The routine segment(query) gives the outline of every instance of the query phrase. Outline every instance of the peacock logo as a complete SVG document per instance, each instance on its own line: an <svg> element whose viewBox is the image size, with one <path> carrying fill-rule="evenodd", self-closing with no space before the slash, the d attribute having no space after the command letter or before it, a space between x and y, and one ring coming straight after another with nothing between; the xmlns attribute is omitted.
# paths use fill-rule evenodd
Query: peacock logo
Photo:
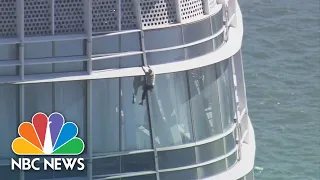
<svg viewBox="0 0 320 180"><path fill-rule="evenodd" d="M17 138L12 142L12 149L15 154L20 155L78 155L82 153L84 149L84 144L83 140L77 137L78 132L78 128L76 124L72 122L65 122L63 115L57 112L52 113L48 118L46 114L40 112L35 114L32 118L32 123L28 122L24 122L20 125L18 129L18 134L21 136Z"/></svg>

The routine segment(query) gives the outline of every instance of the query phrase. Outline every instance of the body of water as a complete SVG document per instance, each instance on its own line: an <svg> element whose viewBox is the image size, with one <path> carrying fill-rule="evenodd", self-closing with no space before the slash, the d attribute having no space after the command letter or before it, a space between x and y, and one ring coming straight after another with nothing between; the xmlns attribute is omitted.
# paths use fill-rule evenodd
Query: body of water
<svg viewBox="0 0 320 180"><path fill-rule="evenodd" d="M255 129L257 145L256 165L265 169L260 173L255 171L257 180L320 180L320 56L320 0L241 0L240 3L244 19L245 33L243 45L243 53L249 112Z"/></svg>

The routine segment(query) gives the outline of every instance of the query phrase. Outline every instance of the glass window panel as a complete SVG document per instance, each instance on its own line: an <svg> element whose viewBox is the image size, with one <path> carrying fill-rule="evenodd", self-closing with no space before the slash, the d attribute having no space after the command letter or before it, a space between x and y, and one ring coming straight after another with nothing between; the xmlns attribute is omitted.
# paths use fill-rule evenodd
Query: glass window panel
<svg viewBox="0 0 320 180"><path fill-rule="evenodd" d="M246 180L254 180L254 170L253 170L248 174L246 176Z"/></svg>
<svg viewBox="0 0 320 180"><path fill-rule="evenodd" d="M67 82L62 82L54 83L54 93L55 111L60 112L64 117L66 122L74 122L78 127L78 137L84 140L85 142L85 134L86 130L85 126L86 120L86 96L86 82L84 81L71 81Z"/></svg>
<svg viewBox="0 0 320 180"><path fill-rule="evenodd" d="M14 76L19 74L19 70L18 66L2 66L4 67L0 67L0 76Z"/></svg>
<svg viewBox="0 0 320 180"><path fill-rule="evenodd" d="M211 16L211 23L213 34L217 33L223 26L223 11L221 7L221 10L217 13L215 15Z"/></svg>
<svg viewBox="0 0 320 180"><path fill-rule="evenodd" d="M26 59L31 58L45 58L52 57L53 55L52 48L53 50L52 42L39 42L35 43L26 43L25 46L25 57Z"/></svg>
<svg viewBox="0 0 320 180"><path fill-rule="evenodd" d="M140 33L138 32L133 32L135 33L131 33L123 34L121 36L121 52L135 51L139 51L141 50L140 37Z"/></svg>
<svg viewBox="0 0 320 180"><path fill-rule="evenodd" d="M85 71L86 69L86 62L68 62L64 63L58 63L54 64L54 72L59 73L66 72L70 72Z"/></svg>
<svg viewBox="0 0 320 180"><path fill-rule="evenodd" d="M237 77L237 93L239 100L239 109L241 113L243 109L246 108L246 98L245 85L244 76L243 67L242 54L240 49L236 54L234 54L233 58L234 60L235 74L237 74L236 79Z"/></svg>
<svg viewBox="0 0 320 180"><path fill-rule="evenodd" d="M136 67L140 67L142 66L143 58L142 60L142 55L132 55L134 56L129 56L121 57L120 60L120 67L123 68Z"/></svg>
<svg viewBox="0 0 320 180"><path fill-rule="evenodd" d="M151 115L155 133L155 147L161 147L179 145L192 142L193 138L191 123L190 107L188 97L188 89L187 85L186 72L178 72L174 73L157 75L155 79L155 86L151 94L150 107Z"/></svg>
<svg viewBox="0 0 320 180"><path fill-rule="evenodd" d="M159 169L164 169L181 167L191 165L196 164L195 147L189 147L191 148L186 148L173 150L163 151L158 151Z"/></svg>
<svg viewBox="0 0 320 180"><path fill-rule="evenodd" d="M227 130L233 122L233 115L231 114L232 104L230 104L230 93L229 84L228 80L226 76L227 70L226 72L229 61L227 60L225 60L220 62L216 65L218 81L219 93L220 102L221 112L221 117L224 130Z"/></svg>
<svg viewBox="0 0 320 180"><path fill-rule="evenodd" d="M0 174L2 177L6 177L3 179L14 180L19 180L19 176L20 176L19 170L16 169L12 171L11 168L11 166L9 165L7 166L0 166ZM32 171L30 170L31 171L26 171L28 172ZM8 149L10 149L9 147ZM28 180L27 178L26 180Z"/></svg>
<svg viewBox="0 0 320 180"><path fill-rule="evenodd" d="M223 160L221 160L217 162L204 166L198 168L198 173L199 179L207 178L208 177L215 175L222 172L226 170L226 162L224 158Z"/></svg>
<svg viewBox="0 0 320 180"><path fill-rule="evenodd" d="M53 42L54 46L54 55L55 57L68 56L77 56L85 55L86 53L85 49L86 45L86 40L83 40L79 39L81 40L77 40L59 41Z"/></svg>
<svg viewBox="0 0 320 180"><path fill-rule="evenodd" d="M26 121L31 122L33 115L38 112L42 112L48 115L52 114L53 108L53 84L51 83L40 83L38 84L25 84L25 105L24 103L25 108L25 112L24 121Z"/></svg>
<svg viewBox="0 0 320 180"><path fill-rule="evenodd" d="M155 170L154 153L155 152L150 152L146 153L136 154L122 156L121 159L121 171L122 173L133 172L146 171L150 171Z"/></svg>
<svg viewBox="0 0 320 180"><path fill-rule="evenodd" d="M233 103L232 94L235 92L232 92L232 88L230 80L232 80L229 77L231 72L229 71L231 63L231 59L227 59L229 60L225 60L225 61L221 67L224 73L223 79L223 83L226 91L225 90L226 96L226 101L228 101L228 110L231 117L230 118L228 123L231 124L233 122L234 116L233 108Z"/></svg>
<svg viewBox="0 0 320 180"><path fill-rule="evenodd" d="M111 35L113 36L109 36L97 38L93 38L92 41L92 54L94 55L101 54L116 53L120 52L119 43L119 36L121 35Z"/></svg>
<svg viewBox="0 0 320 180"><path fill-rule="evenodd" d="M100 153L115 152L120 151L119 131L120 127L119 112L119 78L110 79L92 80L92 120L93 118L92 127L93 153Z"/></svg>
<svg viewBox="0 0 320 180"><path fill-rule="evenodd" d="M232 117L233 115L233 118L236 112L236 105L235 94L235 90L233 76L233 68L232 63L233 65L233 60L231 57L229 60L227 71L226 75L227 74L229 85L228 83L229 87L230 95L229 101L230 99L230 104L232 104L232 109L230 109Z"/></svg>
<svg viewBox="0 0 320 180"><path fill-rule="evenodd" d="M214 50L216 50L220 48L224 41L224 32L222 32L222 33L213 39L214 43Z"/></svg>
<svg viewBox="0 0 320 180"><path fill-rule="evenodd" d="M160 173L160 179L163 180L193 180L198 179L197 176L197 169L188 169L184 170L176 171L166 172Z"/></svg>
<svg viewBox="0 0 320 180"><path fill-rule="evenodd" d="M186 53L187 59L190 59L201 56L213 51L213 44L212 40L211 40L204 42L200 44L194 45L186 48Z"/></svg>
<svg viewBox="0 0 320 180"><path fill-rule="evenodd" d="M33 65L25 65L24 69L25 71L25 75L38 74L42 74L51 73L53 72L53 68L52 64L35 64Z"/></svg>
<svg viewBox="0 0 320 180"><path fill-rule="evenodd" d="M0 45L0 60L15 60L19 59L19 48L17 44L6 44L4 45Z"/></svg>
<svg viewBox="0 0 320 180"><path fill-rule="evenodd" d="M223 138L206 144L200 145L197 148L197 159L198 163L206 162L219 157L225 154L224 149Z"/></svg>
<svg viewBox="0 0 320 180"><path fill-rule="evenodd" d="M149 149L152 147L151 143L149 119L147 110L146 103L142 106L138 104L140 100L142 94L142 90L143 76L138 76L134 78L134 77L121 78L121 104L122 126L122 142L123 146L122 150L126 150ZM133 104L133 94L135 97L137 102Z"/></svg>
<svg viewBox="0 0 320 180"><path fill-rule="evenodd" d="M180 25L175 27L165 28L153 30L148 30L144 32L144 34L145 46L147 50L164 48L178 46L183 44L182 30Z"/></svg>
<svg viewBox="0 0 320 180"><path fill-rule="evenodd" d="M3 159L7 159L11 158L15 156L11 149L11 144L13 141L17 136L17 130L19 119L19 94L18 85L0 84L0 113L1 117L0 136L6 138L0 138L0 142L1 146L0 151L0 160ZM11 168L5 166L5 168ZM1 165L0 168L1 170Z"/></svg>
<svg viewBox="0 0 320 180"><path fill-rule="evenodd" d="M120 157L108 157L110 158L94 159L93 158L92 166L92 170L93 176L99 175L103 175L114 174L120 173Z"/></svg>
<svg viewBox="0 0 320 180"><path fill-rule="evenodd" d="M81 171L77 170L78 166L79 167L77 163L74 168L75 169L70 170L66 170L64 166L60 166L62 167L60 171L54 171L53 174L54 178L66 178L70 179L85 180L85 179L88 180L87 175L87 171L85 167L85 169ZM87 161L82 161L84 164L86 168L87 166Z"/></svg>
<svg viewBox="0 0 320 180"><path fill-rule="evenodd" d="M93 70L99 70L114 69L118 69L120 66L120 58L107 58L109 59L99 60L95 60L92 62L92 66Z"/></svg>
<svg viewBox="0 0 320 180"><path fill-rule="evenodd" d="M156 175L152 174L148 175L139 176L131 177L121 178L121 180L156 180Z"/></svg>
<svg viewBox="0 0 320 180"><path fill-rule="evenodd" d="M185 59L185 56L184 49L175 49L173 50L163 51L159 52L155 52L147 53L146 55L148 63L149 64L151 65L162 64L174 62L181 61Z"/></svg>
<svg viewBox="0 0 320 180"><path fill-rule="evenodd" d="M193 23L189 24L185 24L183 27L184 39L185 44L186 44L199 40L203 39L212 35L211 31L210 22L210 18L206 18L208 19L203 20Z"/></svg>
<svg viewBox="0 0 320 180"><path fill-rule="evenodd" d="M232 168L230 167L234 166L235 162L236 164L237 158L237 151L235 152L231 155L228 157L227 158L228 164L228 168Z"/></svg>
<svg viewBox="0 0 320 180"><path fill-rule="evenodd" d="M41 167L41 170L40 171L36 171L31 169L27 171L24 172L25 180L33 180L48 179L52 179L54 177L53 173L55 172L49 168L47 170L43 170L42 167L44 166L43 163L36 163L36 164L37 167Z"/></svg>
<svg viewBox="0 0 320 180"><path fill-rule="evenodd" d="M198 141L213 136L213 135L222 133L222 126L220 116L219 98L218 95L216 74L215 69L215 64L210 66L204 67L188 71L189 82L190 94L190 99L192 111L192 117L194 121L195 127L196 138Z"/></svg>
<svg viewBox="0 0 320 180"><path fill-rule="evenodd" d="M231 151L235 148L236 144L236 142L235 131L234 131L225 137L226 147L226 153L230 152Z"/></svg>

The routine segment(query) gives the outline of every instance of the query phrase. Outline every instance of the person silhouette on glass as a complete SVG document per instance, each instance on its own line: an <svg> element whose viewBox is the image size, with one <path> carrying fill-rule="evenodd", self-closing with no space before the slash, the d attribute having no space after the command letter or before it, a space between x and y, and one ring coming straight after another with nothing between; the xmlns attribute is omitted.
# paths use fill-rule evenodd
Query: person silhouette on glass
<svg viewBox="0 0 320 180"><path fill-rule="evenodd" d="M149 68L149 70L147 71L142 67L145 73L145 79L146 77L145 82L143 88L143 92L141 101L140 105L143 105L143 101L147 98L146 97L148 90L152 92L153 87L154 89L155 81L155 75L152 69L148 66Z"/></svg>
<svg viewBox="0 0 320 180"><path fill-rule="evenodd" d="M143 85L143 77L141 76L135 76L133 82L133 90L134 88L132 103L134 104L136 102L136 98L138 91L139 87Z"/></svg>

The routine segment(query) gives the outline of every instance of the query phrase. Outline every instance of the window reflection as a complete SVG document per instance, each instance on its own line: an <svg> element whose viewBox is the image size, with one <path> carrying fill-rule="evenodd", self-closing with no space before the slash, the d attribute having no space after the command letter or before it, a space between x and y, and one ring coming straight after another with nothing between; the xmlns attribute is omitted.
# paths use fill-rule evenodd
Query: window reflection
<svg viewBox="0 0 320 180"><path fill-rule="evenodd" d="M219 78L218 77L219 96L221 111L221 117L224 131L225 130L226 130L232 125L233 119L234 118L232 112L233 107L231 103L232 102L231 97L230 83L229 83L227 67L230 62L229 60L225 60L220 62L216 65L217 75Z"/></svg>
<svg viewBox="0 0 320 180"><path fill-rule="evenodd" d="M222 172L226 170L226 162L224 158L223 160L221 160L217 162L204 166L198 168L198 173L199 179L201 179L209 177Z"/></svg>
<svg viewBox="0 0 320 180"><path fill-rule="evenodd" d="M11 149L11 145L12 141L16 138L19 118L19 114L18 109L19 111L18 96L18 87L17 85L13 85L1 84L0 87L0 117L1 117L0 136L3 138L0 138L1 147L0 150L0 160L3 159L8 159L15 155L14 154ZM1 170L0 173L1 175Z"/></svg>
<svg viewBox="0 0 320 180"><path fill-rule="evenodd" d="M192 23L186 24L183 26L184 40L185 44L186 44L199 40L203 39L212 35L212 33L210 25L210 18L208 18L206 19Z"/></svg>
<svg viewBox="0 0 320 180"><path fill-rule="evenodd" d="M155 131L155 143L156 147L163 147L167 146L178 145L188 143L193 141L193 135L192 131L191 122L190 107L188 97L188 89L187 85L186 72L175 72L177 73L164 74L156 76L155 82L155 86L151 94L150 103L150 108L152 120Z"/></svg>
<svg viewBox="0 0 320 180"><path fill-rule="evenodd" d="M49 83L35 84L29 84L25 85L25 111L24 120L30 122L34 114L38 112L42 112L47 114L48 116L54 112L60 112L64 117L66 122L70 121L75 123L78 127L78 137L86 141L86 130L84 125L86 117L86 85L84 81L70 81L68 82Z"/></svg>
<svg viewBox="0 0 320 180"><path fill-rule="evenodd" d="M92 83L92 129L93 153L99 153L116 152L120 150L119 129L120 131L119 112L119 79L115 78L113 79L109 79L93 80Z"/></svg>
<svg viewBox="0 0 320 180"><path fill-rule="evenodd" d="M192 110L192 116L195 126L195 132L197 140L201 140L210 137L215 134L218 134L222 132L220 116L220 111L218 95L216 78L215 73L215 65L204 67L188 71L190 94L190 98Z"/></svg>
<svg viewBox="0 0 320 180"><path fill-rule="evenodd" d="M198 179L197 174L197 169L195 168L193 169L189 169L177 171L166 172L160 173L160 179L163 180L193 180Z"/></svg>
<svg viewBox="0 0 320 180"><path fill-rule="evenodd" d="M225 137L226 149L226 153L228 153L234 149L236 145L236 140L235 131L234 131Z"/></svg>
<svg viewBox="0 0 320 180"><path fill-rule="evenodd" d="M223 138L220 139L206 144L200 145L197 148L196 146L197 150L197 162L200 163L206 162L219 157L220 156L224 155L225 153L224 147L224 143Z"/></svg>
<svg viewBox="0 0 320 180"><path fill-rule="evenodd" d="M146 103L143 105L139 105L140 100L142 95L142 85L143 79L141 75L136 77L131 77L121 78L121 107L122 129L122 136L123 150L130 150L147 149L151 149L151 140L147 110ZM136 96L136 102L134 103L132 102L133 94L137 95Z"/></svg>
<svg viewBox="0 0 320 180"><path fill-rule="evenodd" d="M149 153L134 154L121 156L96 159L93 160L93 176L100 175L107 175L111 176L115 174L124 173L135 172L148 171L152 171L155 169L154 166L155 165L154 160L154 153L152 152L147 152Z"/></svg>
<svg viewBox="0 0 320 180"><path fill-rule="evenodd" d="M151 65L162 64L168 63L181 61L185 59L185 54L184 49L180 48L182 49L177 49L165 51L153 52L147 53L146 55L148 63L149 64Z"/></svg>
<svg viewBox="0 0 320 180"><path fill-rule="evenodd" d="M223 11L221 7L221 10L217 13L215 15L211 16L211 23L213 34L217 33L223 26Z"/></svg>
<svg viewBox="0 0 320 180"><path fill-rule="evenodd" d="M185 48L186 50L186 56L189 60L190 59L204 55L209 53L213 51L213 44L212 40L208 40L208 41Z"/></svg>
<svg viewBox="0 0 320 180"><path fill-rule="evenodd" d="M0 76L14 76L19 74L19 66L5 66L1 67L0 65Z"/></svg>
<svg viewBox="0 0 320 180"><path fill-rule="evenodd" d="M150 174L152 175L147 175L139 176L131 177L121 178L121 180L156 180L156 175Z"/></svg>
<svg viewBox="0 0 320 180"><path fill-rule="evenodd" d="M84 140L86 139L86 130L84 125L86 117L86 83L83 81L72 81L68 82L59 82L54 84L55 92L54 96L55 106L55 111L62 113L64 116L66 121L70 121L75 122L79 129L78 136L78 137Z"/></svg>
<svg viewBox="0 0 320 180"><path fill-rule="evenodd" d="M0 45L0 61L3 60L15 60L19 59L19 46L16 44L7 44L3 45Z"/></svg>
<svg viewBox="0 0 320 180"><path fill-rule="evenodd" d="M229 168L233 167L235 164L237 160L237 151L235 152L228 157L227 156L228 168Z"/></svg>
<svg viewBox="0 0 320 180"><path fill-rule="evenodd" d="M101 153L136 150L143 149L150 149L151 147L150 129L146 104L142 106L137 103L132 103L134 93L136 96L136 101L140 101L141 95L142 94L141 83L137 86L136 82L138 78L142 83L143 77L137 77L115 78L111 79L95 80L93 82L92 108L93 114L93 133L94 153Z"/></svg>
<svg viewBox="0 0 320 180"><path fill-rule="evenodd" d="M158 157L159 169L164 169L181 167L195 164L196 163L195 148L196 147L188 147L190 148L185 148L173 150L161 151L158 152Z"/></svg>

